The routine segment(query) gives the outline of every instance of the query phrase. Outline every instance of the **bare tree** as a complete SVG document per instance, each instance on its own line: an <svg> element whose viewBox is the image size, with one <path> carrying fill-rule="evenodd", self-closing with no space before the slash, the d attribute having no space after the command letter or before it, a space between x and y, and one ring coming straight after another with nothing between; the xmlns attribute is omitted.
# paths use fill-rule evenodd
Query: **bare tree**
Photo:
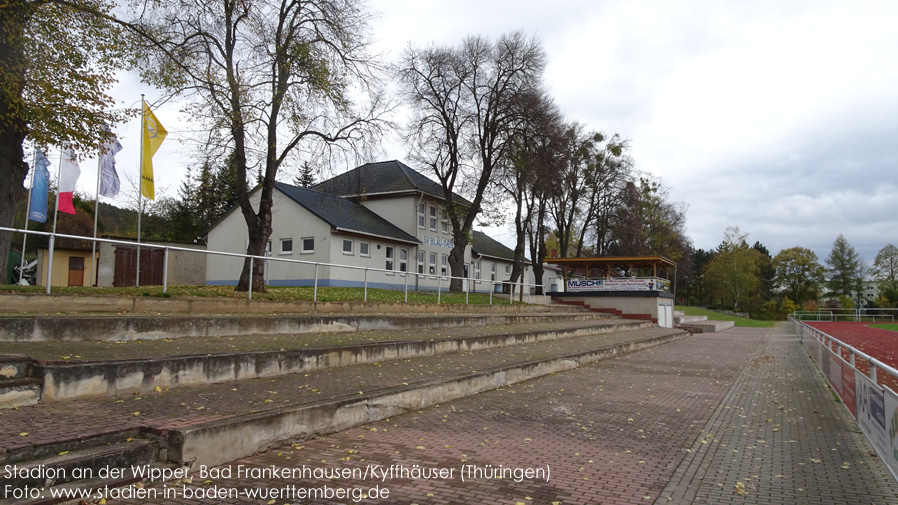
<svg viewBox="0 0 898 505"><path fill-rule="evenodd" d="M464 254L474 222L480 212L487 189L493 182L493 173L508 153L508 131L515 123L517 110L513 105L517 97L538 87L545 64L545 54L539 43L519 31L499 37L494 43L482 37L469 37L458 47L431 47L424 49L408 48L403 56L398 71L403 98L413 111L407 138L411 147L411 156L417 163L430 168L442 186L453 231L454 246L449 255L449 263L453 277L463 276ZM470 197L470 202L459 202L455 196L455 190ZM461 291L461 279L452 279L451 290Z"/></svg>
<svg viewBox="0 0 898 505"><path fill-rule="evenodd" d="M142 68L144 78L162 88L192 98L187 111L209 131L206 148L232 154L239 184L237 198L249 231L248 254L263 255L272 229L271 212L274 183L284 161L301 149L320 146L326 151L334 146L357 149L378 134L385 108L379 89L379 68L369 53L368 14L352 0L224 0L216 3L203 0L156 0L135 27L142 36L150 55ZM256 261L252 273L247 259L236 290L248 290L251 278L253 290L264 290L264 262ZM259 200L254 207L246 180L248 169L260 172Z"/></svg>
<svg viewBox="0 0 898 505"><path fill-rule="evenodd" d="M560 114L555 105L544 92L523 94L515 104L520 110L518 123L509 133L509 154L502 165L496 180L504 195L510 197L515 206L514 220L516 236L513 267L509 279L509 284L514 284L523 273L527 254L527 239L531 240L530 256L537 285L541 281L543 272L542 263L545 256L545 231L547 199L552 183L560 172L560 158L563 133L563 126Z"/></svg>
<svg viewBox="0 0 898 505"><path fill-rule="evenodd" d="M628 148L627 143L616 134L608 138L604 133L584 131L583 125L573 124L568 127L566 165L557 181L552 201L551 211L556 227L561 258L566 257L572 247L576 247L575 257L583 253L585 233L592 224L596 227L597 235L604 235L609 220L615 210L621 182L629 175L630 160L625 155Z"/></svg>

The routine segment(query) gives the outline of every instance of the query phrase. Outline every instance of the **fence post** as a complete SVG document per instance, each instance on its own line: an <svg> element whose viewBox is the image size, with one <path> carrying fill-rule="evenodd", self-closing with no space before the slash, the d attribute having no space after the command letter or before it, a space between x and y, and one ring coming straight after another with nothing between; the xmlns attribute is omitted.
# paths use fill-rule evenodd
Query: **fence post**
<svg viewBox="0 0 898 505"><path fill-rule="evenodd" d="M47 269L47 282L45 291L46 295L51 293L52 275L53 260L53 256L55 244L55 235L51 233L49 241L49 252L48 256Z"/></svg>
<svg viewBox="0 0 898 505"><path fill-rule="evenodd" d="M490 305L492 305L493 291L493 287L491 282L488 289L489 295L489 301ZM475 285L476 287L476 282Z"/></svg>
<svg viewBox="0 0 898 505"><path fill-rule="evenodd" d="M163 276L163 294L165 294L167 290L167 277L168 267L169 249L167 246L164 250Z"/></svg>
<svg viewBox="0 0 898 505"><path fill-rule="evenodd" d="M254 257L250 256L249 275L249 280L248 299L252 301L253 283L253 275L254 261Z"/></svg>
<svg viewBox="0 0 898 505"><path fill-rule="evenodd" d="M442 277L440 276L438 276L438 304L442 303L441 302L441 283Z"/></svg>
<svg viewBox="0 0 898 505"><path fill-rule="evenodd" d="M409 274L407 271L405 275L404 297L404 302L407 303L408 301L408 284Z"/></svg>
<svg viewBox="0 0 898 505"><path fill-rule="evenodd" d="M318 286L319 270L319 266L320 264L316 262L315 265L315 275L314 279L313 296L313 302L317 302L317 292Z"/></svg>
<svg viewBox="0 0 898 505"><path fill-rule="evenodd" d="M363 299L366 303L367 299L368 277L368 270L367 266L364 270L364 297Z"/></svg>
<svg viewBox="0 0 898 505"><path fill-rule="evenodd" d="M877 384L877 370L876 366L873 362L868 359L869 363L870 371L870 377L871 381L875 384Z"/></svg>

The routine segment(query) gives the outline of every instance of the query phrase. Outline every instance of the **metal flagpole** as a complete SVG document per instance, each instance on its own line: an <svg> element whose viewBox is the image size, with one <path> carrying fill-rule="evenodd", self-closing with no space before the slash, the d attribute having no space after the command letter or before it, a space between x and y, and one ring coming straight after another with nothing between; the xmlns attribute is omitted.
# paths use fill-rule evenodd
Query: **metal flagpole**
<svg viewBox="0 0 898 505"><path fill-rule="evenodd" d="M96 254L96 243L98 222L100 182L101 174L101 166L103 158L102 152L103 148L101 145L100 154L98 157L98 162L97 185L95 201L94 224L92 247L91 266L91 285L94 286L98 285L98 280L96 277L96 265L97 261Z"/></svg>
<svg viewBox="0 0 898 505"><path fill-rule="evenodd" d="M57 225L58 209L59 203L58 201L60 192L59 189L59 184L61 180L61 169L65 148L63 147L60 151L60 159L58 168L57 187L57 191L56 200L54 206L54 216L52 232L49 241L49 248L47 274L46 294L50 294L53 264L53 257L55 242L55 236Z"/></svg>
<svg viewBox="0 0 898 505"><path fill-rule="evenodd" d="M33 156L33 162L31 168L31 185L29 189L28 199L26 209L26 213L24 225L24 228L27 232L30 213L30 209L34 180L34 175L36 163L36 159L37 147ZM21 281L24 270L25 260L25 252L28 233L23 233L23 242L20 262L19 283Z"/></svg>
<svg viewBox="0 0 898 505"><path fill-rule="evenodd" d="M141 250L140 246L141 234L142 202L143 202L142 185L142 177L144 150L143 141L146 125L146 119L144 94L141 94L141 113L140 148L139 175L139 185L138 190L139 194L138 217L137 244L136 275L136 281L135 286L139 288L140 284L139 276L140 274L140 256Z"/></svg>

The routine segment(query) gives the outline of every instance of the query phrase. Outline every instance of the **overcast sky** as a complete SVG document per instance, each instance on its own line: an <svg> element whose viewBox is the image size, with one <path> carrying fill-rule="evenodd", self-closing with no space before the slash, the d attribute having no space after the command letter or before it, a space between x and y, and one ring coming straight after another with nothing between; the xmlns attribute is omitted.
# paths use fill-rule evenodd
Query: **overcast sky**
<svg viewBox="0 0 898 505"><path fill-rule="evenodd" d="M467 35L494 36L519 29L539 37L549 58L544 80L568 120L581 122L589 128L630 138L636 169L657 175L669 186L671 199L688 204L687 233L696 248L712 249L720 243L727 226L738 226L751 242L760 241L773 253L798 245L813 249L823 263L839 233L870 263L882 246L898 241L898 1L600 1L460 0L433 2L418 0L372 0L368 4L379 13L372 25L378 51L395 60L406 45L457 44ZM175 194L191 150L171 136L160 150L167 153L156 174L157 184ZM117 129L127 149L119 155L121 169L136 171L136 139L139 126L136 121ZM96 162L83 162L82 193L95 193ZM129 78L116 90L129 104L138 102L141 87ZM406 159L406 150L397 142L387 142L383 159ZM173 130L188 127L172 119Z"/></svg>

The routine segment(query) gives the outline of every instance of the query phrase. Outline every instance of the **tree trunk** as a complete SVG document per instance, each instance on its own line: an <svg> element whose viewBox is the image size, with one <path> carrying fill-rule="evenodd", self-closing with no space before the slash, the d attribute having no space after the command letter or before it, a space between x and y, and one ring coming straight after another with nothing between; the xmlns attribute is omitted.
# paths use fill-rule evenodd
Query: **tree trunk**
<svg viewBox="0 0 898 505"><path fill-rule="evenodd" d="M25 82L25 70L27 66L24 55L23 44L24 26L28 7L26 2L13 0L0 9L0 78L3 82L3 93L0 93L0 227L14 227L16 206L24 192L24 183L29 167L24 161L23 143L28 132L28 128L20 110ZM5 269L11 246L12 233L0 231L0 264Z"/></svg>
<svg viewBox="0 0 898 505"><path fill-rule="evenodd" d="M461 278L464 274L465 254L465 250L468 244L467 234L454 233L454 246L449 253L448 260L452 278L450 282L450 292L461 292L463 289L463 282Z"/></svg>

